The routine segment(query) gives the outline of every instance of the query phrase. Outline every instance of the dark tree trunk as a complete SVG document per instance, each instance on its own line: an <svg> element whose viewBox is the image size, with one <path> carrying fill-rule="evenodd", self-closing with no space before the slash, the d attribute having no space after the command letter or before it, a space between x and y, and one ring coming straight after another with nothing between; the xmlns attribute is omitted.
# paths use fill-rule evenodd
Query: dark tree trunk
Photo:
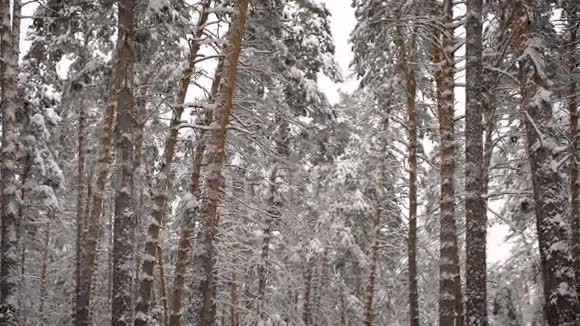
<svg viewBox="0 0 580 326"><path fill-rule="evenodd" d="M568 72L571 77L569 81L568 90L568 103L567 103L570 121L570 125L569 136L571 140L570 153L571 154L569 176L571 225L572 233L572 252L575 265L576 293L580 295L580 193L580 181L578 171L578 151L580 147L578 136L578 87L577 82L572 76L577 73L578 63L578 31L580 22L579 17L580 6L577 1L571 0L564 3L564 9L567 15L567 25L569 36L564 48L568 58ZM577 314L580 318L580 306Z"/></svg>
<svg viewBox="0 0 580 326"><path fill-rule="evenodd" d="M465 204L466 226L466 326L487 326L486 253L487 213L483 182L483 138L482 107L484 91L480 79L483 73L482 64L482 0L468 0L467 5L467 47L466 78L467 82L466 93L466 120L465 131L466 153L465 167L466 187L466 199Z"/></svg>
<svg viewBox="0 0 580 326"><path fill-rule="evenodd" d="M529 17L530 12L525 10L524 4L518 1L514 1L515 22L514 27L514 44L520 54L534 52L533 59L528 55L522 56L519 62L522 101L521 105L526 134L528 158L530 164L535 206L536 223L542 269L544 300L544 313L549 326L577 326L576 314L578 307L578 300L575 293L576 285L574 274L568 271L574 271L574 264L569 246L568 227L564 219L567 202L567 198L563 179L557 163L561 158L555 147L560 141L553 114L549 88L550 81L546 79L544 67L535 66L543 63L545 49L541 48L542 41L529 42L542 37L540 27L533 23L538 21L538 17Z"/></svg>
<svg viewBox="0 0 580 326"><path fill-rule="evenodd" d="M0 109L2 113L2 150L0 154L0 212L1 224L0 265L0 325L15 326L19 324L16 308L17 298L16 298L18 282L18 265L19 261L18 248L18 211L17 193L18 189L16 165L17 161L17 138L16 113L18 104L17 83L18 58L17 51L18 46L12 31L11 8L9 0L0 0L0 36L2 41L0 45L0 56L2 60L0 67L0 76L1 98Z"/></svg>

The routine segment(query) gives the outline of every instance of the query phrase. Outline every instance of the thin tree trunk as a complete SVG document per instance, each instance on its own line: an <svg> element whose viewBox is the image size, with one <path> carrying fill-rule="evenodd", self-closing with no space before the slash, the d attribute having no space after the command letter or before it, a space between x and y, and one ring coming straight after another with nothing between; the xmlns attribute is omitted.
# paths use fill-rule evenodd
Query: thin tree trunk
<svg viewBox="0 0 580 326"><path fill-rule="evenodd" d="M226 143L227 133L233 108L234 96L240 56L248 11L249 0L237 0L235 13L229 34L228 45L225 52L226 56L224 67L224 77L222 81L220 92L220 101L215 111L206 156L207 166L205 176L207 184L207 199L203 201L201 209L202 214L203 234L201 244L203 271L205 279L203 293L203 297L199 321L206 326L215 326L215 320L215 264L216 254L214 240L217 233L219 219L218 214L218 208L220 201L222 184L221 179L226 153Z"/></svg>
<svg viewBox="0 0 580 326"><path fill-rule="evenodd" d="M484 91L480 79L483 73L482 64L482 0L467 0L467 45L466 78L467 82L466 91L466 118L465 133L466 151L465 168L466 190L465 210L467 227L466 232L466 283L466 326L487 326L486 240L487 228L487 213L483 181L483 173L481 164L483 160L483 139L482 107Z"/></svg>
<svg viewBox="0 0 580 326"><path fill-rule="evenodd" d="M258 285L259 305L260 313L264 304L267 278L269 251L273 225L276 219L280 218L280 209L281 203L277 199L278 186L277 182L282 173L281 164L278 162L274 162L270 173L269 180L270 185L268 203L268 209L266 219L266 225L264 229L264 233L262 245L261 264L258 268ZM275 121L278 127L274 133L274 138L276 157L289 157L289 127L287 122L279 115L277 115Z"/></svg>
<svg viewBox="0 0 580 326"><path fill-rule="evenodd" d="M145 208L145 204L149 198L148 195L150 191L150 183L146 181L145 176L152 175L149 170L148 166L144 160L144 151L143 147L144 141L144 129L148 118L146 106L146 91L142 90L141 94L137 94L136 101L133 136L134 136L134 158L133 162L134 176L132 193L134 205L133 234L134 239L133 244L133 291L132 289L133 302L136 302L138 294L140 266L141 266L141 257L137 252L143 248L145 241L141 240L144 236L144 231L142 227Z"/></svg>
<svg viewBox="0 0 580 326"><path fill-rule="evenodd" d="M237 295L237 277L235 272L232 272L232 279L230 282L230 326L238 326L238 319L237 306L238 302Z"/></svg>
<svg viewBox="0 0 580 326"><path fill-rule="evenodd" d="M181 323L181 319L187 269L190 263L191 253L191 245L195 223L195 211L200 208L190 206L188 214L189 216L185 222L182 229L178 246L178 254L175 267L175 275L173 297L170 318L170 326L179 326ZM190 194L193 200L201 200L200 183L202 166L207 140L207 133L203 130L200 131L193 158L193 165L190 183ZM219 61L215 71L210 93L210 102L214 103L218 91L222 76L224 62L222 57ZM203 116L202 125L209 126L213 116L213 110L207 110Z"/></svg>
<svg viewBox="0 0 580 326"><path fill-rule="evenodd" d="M313 320L315 325L319 325L324 324L322 317L325 317L321 309L322 305L323 292L326 288L326 284L328 272L327 265L328 267L327 255L326 248L322 255L321 261L318 274L317 290L316 292L314 308L314 316Z"/></svg>
<svg viewBox="0 0 580 326"><path fill-rule="evenodd" d="M18 269L19 256L18 251L18 209L17 194L18 186L16 178L17 150L16 114L18 103L17 84L18 57L15 52L11 18L10 0L0 0L0 36L2 41L0 45L0 57L2 61L0 65L1 100L0 108L2 112L2 147L0 163L0 203L1 231L2 235L0 247L0 325L18 325L19 323L15 304L17 303Z"/></svg>
<svg viewBox="0 0 580 326"><path fill-rule="evenodd" d="M419 326L419 321L418 287L417 278L417 182L417 122L416 99L416 75L414 69L410 66L409 61L414 59L414 53L416 45L415 35L411 35L411 42L405 42L405 38L402 29L399 23L397 29L398 43L401 69L405 77L406 86L407 114L407 126L409 134L408 158L409 170L409 225L407 245L408 249L408 257L409 299L409 310L410 326ZM400 13L397 17L400 22Z"/></svg>
<svg viewBox="0 0 580 326"><path fill-rule="evenodd" d="M113 300L113 287L114 261L113 263L114 257L113 249L114 247L114 230L115 232L114 223L114 209L109 208L111 212L108 218L107 224L108 238L109 243L107 248L108 250L108 258L107 262L108 264L108 270L107 287L108 303L112 308ZM105 211L105 217L107 215Z"/></svg>
<svg viewBox="0 0 580 326"><path fill-rule="evenodd" d="M577 326L576 314L578 306L578 300L575 294L576 285L574 274L565 272L574 268L568 236L568 226L564 220L566 205L566 199L562 175L556 166L560 159L557 155L554 146L559 143L558 131L553 127L556 123L553 114L551 101L548 94L550 82L545 75L542 68L534 65L543 63L543 56L542 41L534 42L533 38L540 27L535 25L538 17L530 17L523 4L516 0L513 5L516 13L516 23L514 27L514 42L520 54L534 52L534 57L522 56L520 62L520 78L522 89L521 104L526 133L528 158L530 164L535 206L536 221L543 280L545 318L549 326Z"/></svg>
<svg viewBox="0 0 580 326"><path fill-rule="evenodd" d="M312 322L312 313L311 309L312 307L311 303L312 299L312 285L313 263L308 261L304 277L305 286L304 289L303 317L303 321L306 326L310 326Z"/></svg>
<svg viewBox="0 0 580 326"><path fill-rule="evenodd" d="M78 140L78 147L77 151L78 159L78 165L77 206L76 229L76 248L75 271L75 277L76 285L79 285L81 281L81 276L80 272L81 268L81 249L83 240L84 222L84 207L86 199L86 187L85 183L86 179L86 168L85 147L86 121L87 119L85 109L82 101L79 101ZM75 286L75 300L79 302L79 286Z"/></svg>
<svg viewBox="0 0 580 326"><path fill-rule="evenodd" d="M454 164L455 157L454 120L454 80L455 70L454 65L453 9L453 0L445 0L443 7L443 25L442 32L435 32L435 39L440 40L439 44L434 44L431 55L433 64L437 65L435 76L437 87L437 102L439 121L439 128L441 140L440 175L440 249L439 324L453 326L463 325L463 316L457 233L455 215Z"/></svg>
<svg viewBox="0 0 580 326"><path fill-rule="evenodd" d="M87 194L85 199L83 215L83 230L82 228L83 236L83 241L84 241L86 237L87 229L88 224L87 219L90 215L91 209L91 199L93 195L93 185L92 180L91 173L89 172L86 177L85 182L87 189ZM81 258L84 259L82 256L83 242L81 242ZM82 272L82 267L81 270Z"/></svg>
<svg viewBox="0 0 580 326"><path fill-rule="evenodd" d="M44 319L45 321L44 308L47 297L48 270L49 258L50 246L49 248L50 240L50 219L47 219L46 225L45 236L43 245L43 252L41 269L40 284L40 294L39 315L43 321Z"/></svg>
<svg viewBox="0 0 580 326"><path fill-rule="evenodd" d="M22 17L22 0L13 0L13 8L12 31L13 36L12 41L13 55L17 63L20 55L20 47L21 25L21 19L14 19L14 17Z"/></svg>
<svg viewBox="0 0 580 326"><path fill-rule="evenodd" d="M380 222L381 218L380 217L381 213L380 202L383 196L378 196L376 206L375 206L371 215L372 219L372 237L370 249L370 255L369 259L370 263L367 279L367 283L365 291L364 317L363 324L366 326L373 326L374 312L373 308L374 304L375 287L378 264L378 255L380 230L381 228ZM381 182L384 177L384 170L381 168L379 180L377 188L383 187L383 182ZM381 194L381 191L377 192Z"/></svg>
<svg viewBox="0 0 580 326"><path fill-rule="evenodd" d="M269 255L269 249L272 231L273 217L269 216L266 216L266 225L263 232L264 233L262 242L261 261L258 267L258 313L262 314L262 305L264 304L266 283L267 267L267 262ZM277 166L275 162L270 174L269 179L269 192L268 205L269 207L268 214L275 214L273 210L275 202Z"/></svg>
<svg viewBox="0 0 580 326"><path fill-rule="evenodd" d="M21 246L20 261L20 286L22 287L26 281L26 270L27 248L27 238L33 238L34 236L28 223L29 222L26 218L27 214L27 205L19 205L19 210L18 214L19 222L19 245ZM32 166L32 158L30 154L27 154L24 160L20 184L25 185L29 179ZM28 318L27 314L23 309L25 310L23 296L19 296L18 308L21 313L21 323L26 324ZM23 187L20 194L20 198L21 202L26 202L27 194L26 188Z"/></svg>
<svg viewBox="0 0 580 326"><path fill-rule="evenodd" d="M317 325L317 312L318 296L320 289L320 271L318 262L318 257L313 263L312 283L311 292L311 302L310 306L311 314L311 325Z"/></svg>
<svg viewBox="0 0 580 326"><path fill-rule="evenodd" d="M156 181L154 196L154 207L152 213L152 219L148 228L148 237L145 246L145 253L141 269L141 279L139 287L139 295L136 307L135 326L142 326L146 325L149 313L150 300L153 281L153 275L155 260L159 261L162 254L162 250L159 239L160 231L164 224L164 217L166 208L171 169L179 130L178 126L181 122L181 117L184 109L183 105L195 66L195 61L201 45L198 40L203 36L209 14L209 9L213 0L204 0L202 4L201 15L195 28L187 67L184 71L178 86L178 91L176 97L176 107L170 125L170 131L165 146L164 158L163 165Z"/></svg>
<svg viewBox="0 0 580 326"><path fill-rule="evenodd" d="M341 289L340 294L340 312L341 310L340 318L340 326L348 326L348 319L347 315L348 315L346 300L345 298L344 289Z"/></svg>

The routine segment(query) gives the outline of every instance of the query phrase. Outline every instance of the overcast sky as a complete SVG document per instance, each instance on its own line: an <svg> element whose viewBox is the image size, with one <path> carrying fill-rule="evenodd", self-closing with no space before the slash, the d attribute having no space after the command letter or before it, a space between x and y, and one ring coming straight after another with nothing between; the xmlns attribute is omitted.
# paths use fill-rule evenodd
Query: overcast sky
<svg viewBox="0 0 580 326"><path fill-rule="evenodd" d="M349 41L349 36L355 25L354 9L351 6L351 0L316 0L324 3L331 13L331 26L336 48L336 59L343 73L347 79L344 84L336 85L326 78L322 77L320 81L321 86L327 95L331 103L337 103L339 99L338 90L351 91L355 89L357 85L356 81L350 75L348 67L353 58Z"/></svg>

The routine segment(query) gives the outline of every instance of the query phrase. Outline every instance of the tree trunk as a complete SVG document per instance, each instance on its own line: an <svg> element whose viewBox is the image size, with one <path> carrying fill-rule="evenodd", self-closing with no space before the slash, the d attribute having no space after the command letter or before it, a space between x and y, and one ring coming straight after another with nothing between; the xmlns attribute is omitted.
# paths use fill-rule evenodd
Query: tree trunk
<svg viewBox="0 0 580 326"><path fill-rule="evenodd" d="M258 313L261 319L262 308L264 301L266 284L267 266L267 262L269 255L269 249L272 231L272 226L274 217L270 216L270 214L275 215L274 207L276 192L276 185L277 165L275 162L268 179L269 183L269 192L268 205L269 209L266 218L266 225L263 231L264 234L262 242L261 259L258 268Z"/></svg>
<svg viewBox="0 0 580 326"><path fill-rule="evenodd" d="M50 243L50 218L53 218L55 216L51 216L47 218L46 225L45 236L43 244L43 250L41 270L40 281L40 295L39 314L42 320L46 322L45 314L43 313L45 304L47 298L48 268L49 261Z"/></svg>
<svg viewBox="0 0 580 326"><path fill-rule="evenodd" d="M169 326L177 326L181 325L181 319L183 304L183 298L185 290L185 284L187 269L190 263L191 253L191 244L194 230L195 220L195 212L199 207L188 207L189 211L187 213L189 216L185 222L181 232L178 247L178 254L175 267L175 274L173 298ZM207 135L205 131L201 130L199 134L199 138L195 148L192 172L190 184L190 194L193 199L201 200L200 187L201 172L204 155L206 149ZM210 102L214 103L218 90L221 81L223 68L223 59L220 59L215 71L210 93ZM209 109L203 116L202 125L209 126L213 116L213 112Z"/></svg>
<svg viewBox="0 0 580 326"><path fill-rule="evenodd" d="M0 45L0 56L3 60L0 64L1 102L0 106L2 113L2 144L0 156L0 173L1 177L0 184L0 215L2 224L1 229L2 236L0 247L0 325L18 325L19 322L16 313L18 277L18 211L17 193L18 187L16 176L17 144L16 113L18 104L17 81L18 58L15 52L11 18L11 8L9 0L0 0L0 36L2 41Z"/></svg>
<svg viewBox="0 0 580 326"><path fill-rule="evenodd" d="M405 42L405 38L400 23L397 28L397 32L400 61L399 63L406 82L407 118L407 126L409 134L408 158L409 170L409 226L407 243L408 251L408 258L409 300L409 310L410 326L419 326L419 321L418 287L417 278L417 182L417 122L416 99L416 75L414 70L410 65L409 61L414 61L414 53L416 45L416 38L415 34L411 35L411 42ZM400 14L397 14L398 21L400 21Z"/></svg>
<svg viewBox="0 0 580 326"><path fill-rule="evenodd" d="M375 287L378 264L378 256L380 229L381 229L380 220L381 211L380 204L380 199L377 198L377 203L371 215L372 219L372 236L369 261L370 261L365 292L364 317L363 324L366 326L373 326L374 312L373 308L374 304ZM378 188L383 187L383 182L379 181L377 187ZM379 175L383 175L384 171L380 168ZM379 177L380 181L385 177ZM382 196L378 197L382 199Z"/></svg>
<svg viewBox="0 0 580 326"><path fill-rule="evenodd" d="M312 297L311 293L312 287L313 262L307 262L306 270L304 276L304 280L305 284L304 289L303 315L303 319L304 325L309 326L311 325L312 319L311 305Z"/></svg>
<svg viewBox="0 0 580 326"><path fill-rule="evenodd" d="M163 255L161 251L161 246L158 245L156 257L157 255L158 268L159 280L158 284L159 288L159 302L161 310L162 326L168 326L168 305L167 292L166 279L164 265L164 260Z"/></svg>
<svg viewBox="0 0 580 326"><path fill-rule="evenodd" d="M133 311L132 295L133 283L132 262L134 234L134 204L132 196L133 180L133 156L134 98L133 94L134 82L133 68L135 60L133 49L133 44L135 28L135 14L136 4L135 0L121 0L118 5L119 29L119 43L118 54L120 58L120 68L123 72L119 85L120 90L118 96L116 145L118 150L117 163L120 168L119 187L115 193L113 245L113 276L112 303L112 326L127 326L131 324Z"/></svg>
<svg viewBox="0 0 580 326"><path fill-rule="evenodd" d="M215 260L216 256L214 240L217 233L218 223L218 207L220 202L222 185L222 172L225 160L227 131L232 113L238 68L246 22L249 0L236 0L236 8L225 53L227 57L224 66L224 76L220 91L220 101L215 111L206 154L207 166L205 176L207 184L207 199L203 201L201 209L203 229L203 237L201 242L202 262L204 270L205 283L199 321L206 326L215 326L215 286L214 282L215 272Z"/></svg>
<svg viewBox="0 0 580 326"><path fill-rule="evenodd" d="M230 282L230 326L238 326L238 319L237 306L238 302L237 295L237 280L236 273L232 271L232 279Z"/></svg>
<svg viewBox="0 0 580 326"><path fill-rule="evenodd" d="M575 265L576 293L580 295L580 182L578 172L578 150L580 150L580 145L578 139L578 89L576 80L572 76L577 73L578 64L577 51L579 20L580 19L578 11L580 7L575 1L569 1L564 8L567 14L567 27L569 35L569 39L565 45L565 51L568 55L568 70L570 77L568 89L568 108L570 120L570 125L569 136L571 140L571 144L570 148L571 154L569 175L570 197L571 228L572 232L572 252ZM578 314L580 317L580 308Z"/></svg>
<svg viewBox="0 0 580 326"><path fill-rule="evenodd" d="M468 0L467 5L467 45L466 78L467 82L466 91L466 111L465 140L466 152L465 167L466 189L465 211L466 217L466 276L466 326L487 326L486 240L487 228L487 213L482 174L483 150L483 126L482 121L483 85L480 80L483 73L482 64L482 0Z"/></svg>
<svg viewBox="0 0 580 326"><path fill-rule="evenodd" d="M84 206L86 199L86 187L85 183L86 179L86 168L85 147L86 121L87 119L85 110L82 101L80 101L79 109L78 132L78 148L77 152L78 158L78 183L77 206L76 229L76 248L75 271L75 280L77 285L81 283L81 277L80 273L81 265L81 249L83 240L84 222ZM79 301L79 287L75 286L75 300Z"/></svg>
<svg viewBox="0 0 580 326"><path fill-rule="evenodd" d="M108 249L108 277L107 282L108 280L107 287L108 303L112 308L113 290L113 280L114 276L113 275L114 265L113 261L114 254L113 250L114 246L114 220L115 218L114 213L114 209L110 208L109 209L111 213L108 217L108 224L106 224L108 233L108 241L109 241L107 249ZM108 216L107 215L105 210L104 216Z"/></svg>
<svg viewBox="0 0 580 326"><path fill-rule="evenodd" d="M264 304L266 288L268 264L270 242L271 240L273 225L276 219L279 219L280 215L281 202L277 199L278 185L278 178L283 176L280 162L274 162L270 173L269 180L270 185L268 203L268 209L266 219L266 225L264 229L264 233L262 245L261 263L258 269L258 284L259 306L259 313L261 313ZM278 127L274 132L274 142L276 157L280 157L285 158L289 156L289 145L288 141L289 129L288 123L278 114L275 119Z"/></svg>
<svg viewBox="0 0 580 326"><path fill-rule="evenodd" d="M439 324L443 326L454 326L463 325L463 310L462 305L457 233L455 215L454 164L455 157L454 120L454 78L455 74L453 49L454 49L452 0L445 0L443 8L443 28L442 32L435 31L436 40L440 40L439 44L434 44L431 55L433 64L437 65L435 76L437 87L437 102L439 121L439 129L441 140L440 171L440 251Z"/></svg>
<svg viewBox="0 0 580 326"><path fill-rule="evenodd" d="M128 68L131 68L127 61L133 59L124 55L124 51L130 51L130 42L127 38L132 32L123 30L123 22L119 19L119 35L113 62L107 107L105 114L104 128L100 138L97 168L97 177L92 196L90 213L87 217L87 227L84 246L82 252L83 257L79 298L77 306L76 326L90 326L92 322L90 307L91 297L91 290L93 286L93 279L97 262L97 248L102 215L104 194L110 170L111 160L110 152L112 147L114 122L118 104L119 94L122 89L121 87L127 80ZM122 7L126 6L128 2L122 1L119 6L119 14L124 14Z"/></svg>
<svg viewBox="0 0 580 326"><path fill-rule="evenodd" d="M577 325L576 313L578 305L578 300L574 290L576 286L574 274L565 271L573 271L574 265L569 244L567 225L564 220L566 205L566 199L563 179L558 167L562 155L555 147L559 143L558 132L555 128L556 122L553 114L549 88L550 82L545 75L542 67L535 66L544 62L542 41L536 39L540 27L534 25L537 17L530 17L523 4L515 2L516 22L514 29L514 41L519 53L533 53L533 57L525 55L520 58L520 79L522 87L522 101L521 105L526 132L528 158L530 164L535 206L536 223L542 269L544 298L544 312L549 326L568 326Z"/></svg>
<svg viewBox="0 0 580 326"><path fill-rule="evenodd" d="M156 178L154 194L153 193L154 205L152 213L152 218L148 228L148 235L145 247L145 254L141 269L141 278L139 286L139 295L136 307L135 326L141 326L146 325L149 313L150 300L152 288L155 260L159 261L162 254L162 250L159 239L160 231L164 224L164 214L165 216L170 178L171 168L174 156L179 131L178 126L181 122L181 117L184 110L183 105L195 66L195 61L201 45L199 40L203 35L206 25L212 0L204 0L202 4L201 13L200 17L193 33L194 35L187 65L180 80L176 97L176 105L172 119L170 123L170 131L165 146L164 158L163 165L160 172Z"/></svg>
<svg viewBox="0 0 580 326"><path fill-rule="evenodd" d="M348 309L345 296L344 289L341 289L340 294L340 321L340 326L348 326L348 313L347 309Z"/></svg>
<svg viewBox="0 0 580 326"><path fill-rule="evenodd" d="M327 274L328 276L328 256L326 248L322 254L318 275L317 289L315 298L314 309L314 317L313 319L314 325L319 325L324 324L324 314L322 310L322 303L323 293L328 283Z"/></svg>
<svg viewBox="0 0 580 326"><path fill-rule="evenodd" d="M14 19L14 17L21 17L22 13L22 0L13 0L13 8L12 31L12 41L13 55L16 59L18 63L20 53L20 47L21 25L21 19Z"/></svg>

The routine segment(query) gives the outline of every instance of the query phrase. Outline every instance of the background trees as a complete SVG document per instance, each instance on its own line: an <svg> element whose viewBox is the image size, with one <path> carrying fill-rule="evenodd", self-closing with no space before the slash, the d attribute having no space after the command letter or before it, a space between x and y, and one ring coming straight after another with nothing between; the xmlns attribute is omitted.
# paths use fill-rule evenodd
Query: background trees
<svg viewBox="0 0 580 326"><path fill-rule="evenodd" d="M572 325L577 318L578 230L576 144L576 90L578 6L572 1L470 1L463 3L429 0L352 1L357 23L351 36L354 58L351 66L360 86L331 105L320 85L323 78L339 84L344 78L334 59L335 47L330 27L331 13L316 0L208 1L126 1L48 0L32 9L26 2L22 10L34 17L20 43L20 2L2 1L0 78L2 123L0 290L0 323L11 325L101 324L134 325L461 325ZM485 263L487 226L504 227L511 254L497 266Z"/></svg>

